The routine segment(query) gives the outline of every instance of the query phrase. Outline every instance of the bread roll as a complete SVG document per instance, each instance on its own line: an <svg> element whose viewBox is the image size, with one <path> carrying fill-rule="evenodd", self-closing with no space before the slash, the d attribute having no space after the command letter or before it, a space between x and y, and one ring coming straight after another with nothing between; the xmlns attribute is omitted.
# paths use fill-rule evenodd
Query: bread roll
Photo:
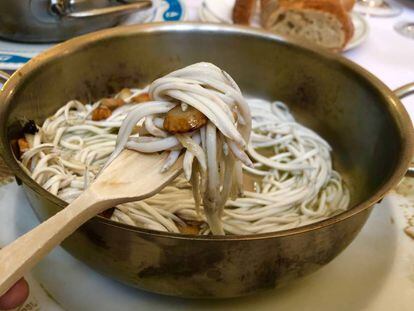
<svg viewBox="0 0 414 311"><path fill-rule="evenodd" d="M350 12L353 8L355 4L355 0L340 0L342 4L346 11Z"/></svg>
<svg viewBox="0 0 414 311"><path fill-rule="evenodd" d="M282 36L309 42L336 51L343 49L352 37L353 33L353 26L351 18L345 10L342 4L337 0L261 0L261 22L263 27Z"/></svg>
<svg viewBox="0 0 414 311"><path fill-rule="evenodd" d="M248 25L250 21L250 19L254 11L256 0L236 0L233 10L232 19L233 17L233 22L236 24L241 24Z"/></svg>

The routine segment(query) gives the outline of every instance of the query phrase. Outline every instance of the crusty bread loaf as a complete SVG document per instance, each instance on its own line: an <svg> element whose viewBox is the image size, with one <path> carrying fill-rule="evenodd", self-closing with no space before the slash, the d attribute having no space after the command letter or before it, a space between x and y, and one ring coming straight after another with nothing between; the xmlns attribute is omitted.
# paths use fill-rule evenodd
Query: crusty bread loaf
<svg viewBox="0 0 414 311"><path fill-rule="evenodd" d="M256 0L236 0L235 4L233 8L233 12L232 16L234 24L241 24L248 25L250 21L250 19L254 11Z"/></svg>
<svg viewBox="0 0 414 311"><path fill-rule="evenodd" d="M261 5L261 22L263 27L282 36L289 37L308 42L336 51L344 48L353 35L353 25L350 17L341 3L337 0L262 0Z"/></svg>

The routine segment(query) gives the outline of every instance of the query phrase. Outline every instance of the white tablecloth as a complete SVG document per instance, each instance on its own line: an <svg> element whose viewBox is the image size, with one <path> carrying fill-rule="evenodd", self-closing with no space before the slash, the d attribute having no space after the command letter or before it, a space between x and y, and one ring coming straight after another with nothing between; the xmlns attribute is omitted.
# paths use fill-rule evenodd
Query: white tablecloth
<svg viewBox="0 0 414 311"><path fill-rule="evenodd" d="M387 197L382 204L376 207L367 224L352 245L340 256L320 271L281 290L272 291L246 298L218 301L182 300L154 295L128 288L98 274L73 258L60 248L56 249L39 264L33 272L34 277L40 282L41 286L29 276L32 291L32 295L22 310L36 310L57 311L63 310L45 294L44 288L64 309L71 310L209 310L343 310L382 310L413 310L414 299L414 263L413 242L402 231L407 222L401 204L414 205L414 196L406 204L404 199L393 195ZM353 50L346 52L344 56L356 62L376 75L392 89L414 80L414 41L401 36L392 29L395 23L402 20L414 20L414 1L405 0L413 9L405 9L403 15L393 18L369 18L370 32L367 41ZM14 183L0 188L0 246L8 243L34 226L39 224L20 190ZM186 0L188 20L197 20L197 9L202 0ZM414 118L414 96L403 101Z"/></svg>

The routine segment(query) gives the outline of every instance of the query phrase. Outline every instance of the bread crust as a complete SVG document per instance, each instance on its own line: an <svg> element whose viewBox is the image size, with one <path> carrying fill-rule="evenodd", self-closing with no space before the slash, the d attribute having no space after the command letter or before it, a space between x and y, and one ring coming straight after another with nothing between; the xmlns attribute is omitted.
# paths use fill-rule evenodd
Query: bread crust
<svg viewBox="0 0 414 311"><path fill-rule="evenodd" d="M278 7L278 1L276 0L260 0L260 20L263 27L266 28L265 25L266 21L269 19L272 14L272 13L276 11Z"/></svg>
<svg viewBox="0 0 414 311"><path fill-rule="evenodd" d="M311 10L319 11L331 14L335 16L341 24L345 35L345 39L342 47L343 49L352 37L354 32L352 20L342 4L337 0L262 0L263 7L261 7L262 14L261 15L261 22L263 27L267 29L271 29L274 16L277 16L281 13L290 10L300 11Z"/></svg>
<svg viewBox="0 0 414 311"><path fill-rule="evenodd" d="M349 12L352 11L352 10L354 6L356 1L354 0L340 0L345 10Z"/></svg>
<svg viewBox="0 0 414 311"><path fill-rule="evenodd" d="M255 6L256 0L236 0L235 4L233 8L232 17L234 23L237 24L241 24L248 25L253 14Z"/></svg>

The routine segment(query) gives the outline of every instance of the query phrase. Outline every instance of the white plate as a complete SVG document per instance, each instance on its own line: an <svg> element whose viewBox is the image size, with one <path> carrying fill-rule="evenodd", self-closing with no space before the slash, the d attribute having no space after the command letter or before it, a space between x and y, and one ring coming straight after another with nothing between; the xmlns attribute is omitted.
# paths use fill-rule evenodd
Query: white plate
<svg viewBox="0 0 414 311"><path fill-rule="evenodd" d="M182 0L153 0L154 4L153 9L131 15L121 23L124 24L135 24L159 21L184 21L186 18L186 9ZM16 70L33 57L45 50L53 46L55 44L39 44L19 43L3 40L0 39L0 69L7 70Z"/></svg>
<svg viewBox="0 0 414 311"><path fill-rule="evenodd" d="M354 11L368 16L379 17L392 17L400 15L402 13L403 9L401 5L395 2L388 0L384 1L381 5L377 6L375 5L371 6L367 5L363 5L361 2L357 2L354 7Z"/></svg>
<svg viewBox="0 0 414 311"><path fill-rule="evenodd" d="M199 17L200 21L206 22L219 23L232 23L231 15L235 0L223 0L219 1L215 0L204 0L202 4L199 9ZM354 34L343 51L347 51L356 47L362 44L367 38L369 32L369 28L368 24L365 19L360 15L358 13L352 12L351 17L354 27ZM253 27L260 27L258 21L258 16L257 11L252 19L253 21L251 25Z"/></svg>
<svg viewBox="0 0 414 311"><path fill-rule="evenodd" d="M209 11L220 20L224 22L231 23L232 21L232 12L234 5L235 1L233 0L219 0L221 1L213 0L205 0L202 6Z"/></svg>
<svg viewBox="0 0 414 311"><path fill-rule="evenodd" d="M355 12L351 13L352 22L354 26L354 32L353 36L349 42L348 43L344 50L345 51L351 50L360 45L367 39L369 32L369 27L367 22L366 19L359 14Z"/></svg>
<svg viewBox="0 0 414 311"><path fill-rule="evenodd" d="M403 229L406 224L403 205L408 204L406 198L393 194L386 197L381 204L377 205L364 228L353 243L333 261L317 272L283 288L243 298L223 300L186 300L156 295L130 288L97 273L71 256L59 247L37 265L31 275L64 310L100 311L127 310L173 311L178 310L279 310L360 311L414 310L414 242L403 233ZM15 183L0 187L0 246L6 244L38 224L37 220L21 190ZM44 293L35 292L35 298L42 311L59 310L54 303L46 299ZM35 284L37 289L41 288Z"/></svg>
<svg viewBox="0 0 414 311"><path fill-rule="evenodd" d="M198 12L200 21L205 22L218 23L222 23L223 21L221 20L216 16L206 7L205 6L204 2L199 8Z"/></svg>

